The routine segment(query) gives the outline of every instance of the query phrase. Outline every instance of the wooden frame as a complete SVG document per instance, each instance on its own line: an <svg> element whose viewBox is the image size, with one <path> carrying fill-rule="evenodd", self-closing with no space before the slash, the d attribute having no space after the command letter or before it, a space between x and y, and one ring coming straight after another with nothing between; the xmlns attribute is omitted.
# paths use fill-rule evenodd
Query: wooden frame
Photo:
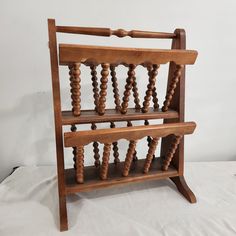
<svg viewBox="0 0 236 236"><path fill-rule="evenodd" d="M149 32L136 30L126 31L122 29L114 30L107 28L97 28L62 26L56 26L54 19L48 19L48 25L54 111L56 146L60 216L60 231L68 230L66 202L66 196L77 192L113 186L120 184L156 179L170 178L177 187L180 193L191 203L196 202L196 198L185 182L184 175L184 135L193 133L196 126L195 122L184 122L185 86L185 65L194 64L198 52L191 50L186 50L185 33L183 29L177 29L172 33ZM57 44L56 33L67 33L109 37L113 35L119 37L172 39L172 48L169 50L133 48L123 48L66 44ZM94 97L94 110L81 110L80 77L80 63L90 67ZM72 104L72 110L62 111L61 106L59 72L59 65L69 66ZM160 65L170 63L166 95L165 101L161 109L159 107L155 83ZM149 80L143 103L141 106L139 97L135 74L135 68L138 64L147 68ZM115 68L121 64L128 68L128 74L123 99L119 99L118 81L116 77ZM136 148L137 140L147 136L148 152L145 159L137 160ZM84 167L84 146L93 142L95 166ZM107 82L110 75L111 77L114 95L115 109L106 109ZM73 147L74 163L74 168L65 170L64 163L64 147ZM124 161L119 161L118 144L119 139L126 139L130 144ZM76 124L91 124L91 130L83 131L76 131ZM100 90L98 86L96 66L102 64ZM110 122L110 129L97 129L96 123ZM163 119L165 124L157 125L149 125L149 119ZM161 158L155 158L155 150L161 138ZM135 108L128 107L130 93L133 92ZM126 121L128 127L116 128L115 122ZM104 144L103 157L100 162L99 143ZM132 121L143 120L145 125L141 126L133 126ZM62 133L65 125L71 125L71 132ZM114 155L114 163L109 162L111 150ZM151 99L154 104L150 109Z"/></svg>

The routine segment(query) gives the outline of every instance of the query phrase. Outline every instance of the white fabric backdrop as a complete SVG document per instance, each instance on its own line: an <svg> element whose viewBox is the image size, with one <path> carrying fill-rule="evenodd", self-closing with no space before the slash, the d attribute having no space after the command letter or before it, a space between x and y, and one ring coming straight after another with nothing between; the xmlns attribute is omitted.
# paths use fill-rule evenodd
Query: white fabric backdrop
<svg viewBox="0 0 236 236"><path fill-rule="evenodd" d="M150 0L140 1L132 0L128 1L90 0L83 1L79 0L64 1L60 0L42 1L23 0L19 1L7 0L2 0L0 10L0 26L1 30L0 45L1 56L0 61L0 128L1 132L0 145L0 180L10 173L13 166L20 165L46 165L55 164L55 149L51 89L50 67L49 60L47 26L47 18L56 18L58 24L68 25L91 26L132 29L136 29L171 32L177 27L185 28L187 33L187 48L199 50L199 55L196 65L187 69L186 120L194 120L199 124L195 134L187 139L186 152L186 160L192 161L211 160L235 160L236 123L235 118L236 114L235 95L236 80L235 76L236 28L235 0L216 1L210 0L191 1L187 0L177 1L164 1ZM76 42L87 44L100 44L145 47L166 47L171 45L155 40L103 38L79 36L68 38ZM143 96L147 80L146 73L140 69L141 74L138 78L138 83L142 84L140 92ZM67 91L68 73L62 70L63 80L62 85L64 98ZM88 87L90 83L90 77L86 79L82 78L82 94L88 91ZM120 70L120 74L124 82L125 72ZM166 74L161 71L159 82ZM92 102L92 96L88 95L88 100ZM142 148L137 149L142 155ZM69 103L66 101L63 106ZM68 161L72 160L71 155Z"/></svg>
<svg viewBox="0 0 236 236"><path fill-rule="evenodd" d="M236 162L197 162L186 163L186 180L198 199L196 204L189 204L179 193L169 180L147 182L100 190L69 196L68 203L69 230L62 235L95 236L157 236L161 235L170 236L207 236L236 235ZM0 185L0 236L36 236L41 235L46 236L61 235L58 229L58 205L56 171L53 167L23 167L18 169Z"/></svg>

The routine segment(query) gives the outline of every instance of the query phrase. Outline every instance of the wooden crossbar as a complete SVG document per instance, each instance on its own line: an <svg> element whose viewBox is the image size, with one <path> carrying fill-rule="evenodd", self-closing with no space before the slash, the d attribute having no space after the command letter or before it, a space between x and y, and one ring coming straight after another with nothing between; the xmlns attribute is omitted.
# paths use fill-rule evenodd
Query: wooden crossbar
<svg viewBox="0 0 236 236"><path fill-rule="evenodd" d="M182 123L175 123L155 125L126 127L117 128L109 129L101 129L84 131L72 132L68 132L64 133L64 146L67 147L84 146L92 142L96 141L102 143L111 143L116 141L120 139L135 140L141 139L146 136L157 137L164 137L171 134L180 135L189 134L193 133L197 123L191 122L184 122Z"/></svg>
<svg viewBox="0 0 236 236"><path fill-rule="evenodd" d="M100 36L109 37L113 35L121 38L124 37L128 36L132 38L159 38L164 39L164 38L168 39L172 39L176 37L176 34L172 33L158 32L145 31L137 30L125 31L127 30L121 29L113 30L109 28L90 27L86 27L66 26L57 26L56 29L57 32L63 33L78 34L87 35Z"/></svg>
<svg viewBox="0 0 236 236"><path fill-rule="evenodd" d="M177 64L185 65L188 64L194 64L197 56L197 51L191 50L179 50L157 49L135 48L113 47L81 45L67 44L59 44L59 61L60 65L68 65L76 62L80 62L86 64L99 64L103 63L118 64L133 64L137 65L150 63L153 64L165 64L169 62L174 62Z"/></svg>

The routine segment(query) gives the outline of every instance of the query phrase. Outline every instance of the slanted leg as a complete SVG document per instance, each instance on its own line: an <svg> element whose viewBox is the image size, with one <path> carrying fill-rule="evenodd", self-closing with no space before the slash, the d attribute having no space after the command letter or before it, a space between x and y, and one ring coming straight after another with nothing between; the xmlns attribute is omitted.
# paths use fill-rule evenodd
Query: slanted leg
<svg viewBox="0 0 236 236"><path fill-rule="evenodd" d="M191 203L196 203L196 198L194 194L188 186L185 180L184 176L177 176L175 177L171 177L169 178L173 181L177 188L180 193Z"/></svg>
<svg viewBox="0 0 236 236"><path fill-rule="evenodd" d="M66 196L59 196L59 207L60 223L60 231L64 231L68 230L68 224L67 213L66 200Z"/></svg>

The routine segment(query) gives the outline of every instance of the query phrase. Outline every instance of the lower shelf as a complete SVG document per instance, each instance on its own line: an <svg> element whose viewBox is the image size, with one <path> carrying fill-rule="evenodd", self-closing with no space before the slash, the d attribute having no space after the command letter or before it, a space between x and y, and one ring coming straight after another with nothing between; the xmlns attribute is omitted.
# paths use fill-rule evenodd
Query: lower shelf
<svg viewBox="0 0 236 236"><path fill-rule="evenodd" d="M66 194L69 194L79 192L88 191L100 188L110 187L119 184L131 183L136 182L140 182L144 180L163 179L170 177L178 176L178 172L173 166L169 166L168 171L162 171L161 169L160 158L155 158L152 164L148 173L146 174L143 173L143 168L145 159L138 160L135 164L133 163L129 174L126 178L121 175L123 167L124 162L121 162L115 166L114 162L109 164L108 180L101 180L99 177L99 169L94 166L89 166L84 168L84 175L85 183L81 184L76 183L75 178L75 169L65 169L66 183Z"/></svg>

